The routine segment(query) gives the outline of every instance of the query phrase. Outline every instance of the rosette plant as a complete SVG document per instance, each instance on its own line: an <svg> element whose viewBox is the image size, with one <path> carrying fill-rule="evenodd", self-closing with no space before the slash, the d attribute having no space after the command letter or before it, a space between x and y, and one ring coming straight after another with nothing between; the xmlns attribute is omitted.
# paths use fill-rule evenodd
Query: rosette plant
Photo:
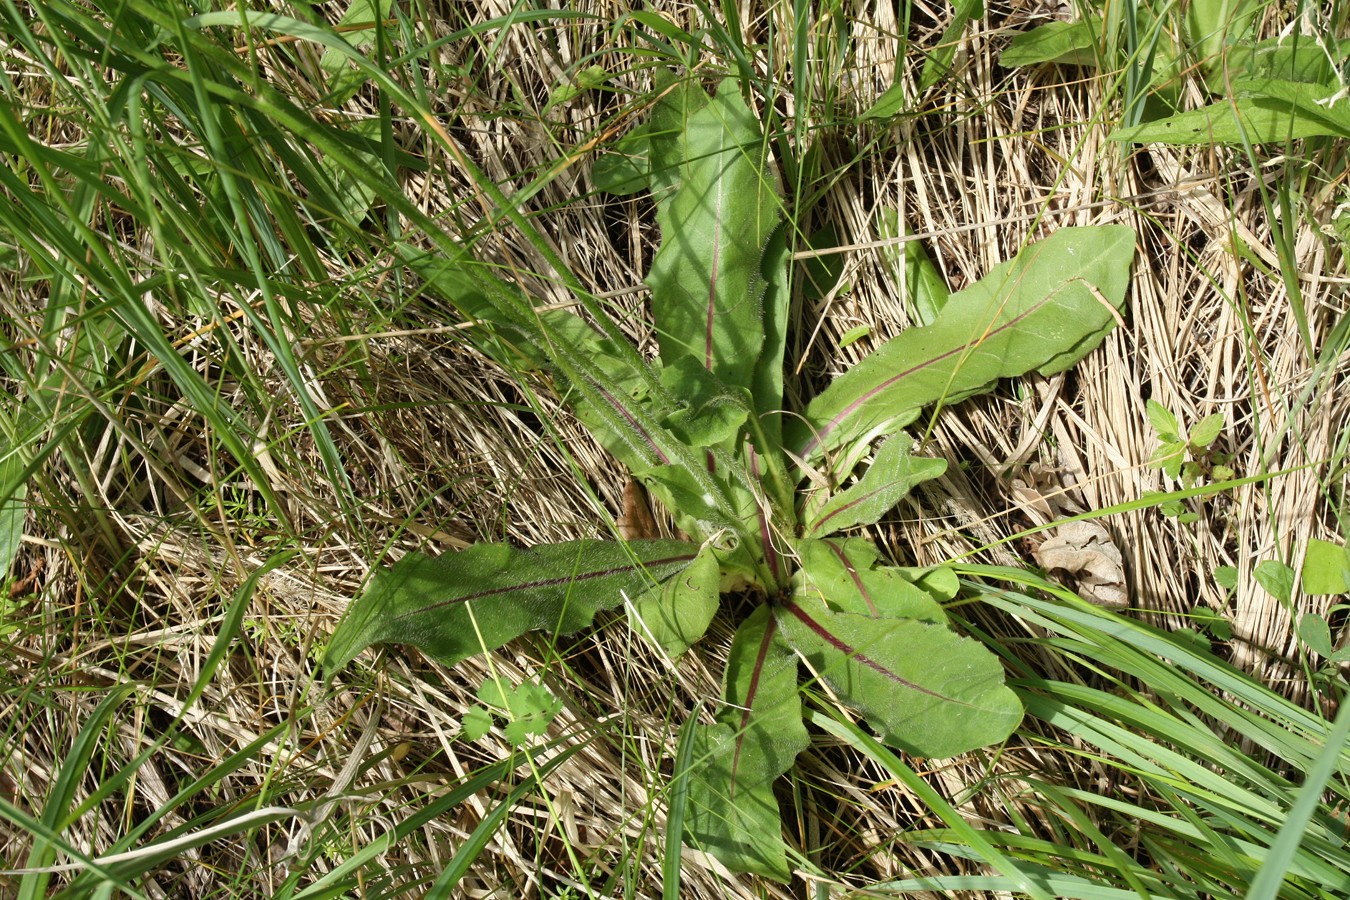
<svg viewBox="0 0 1350 900"><path fill-rule="evenodd" d="M405 258L428 285L483 328L478 346L505 366L544 372L574 412L672 515L689 540L583 540L525 548L490 542L433 558L413 553L377 573L341 622L326 653L326 670L335 672L373 642L411 643L449 666L534 630L563 635L589 626L598 611L624 606L638 631L673 656L700 639L726 596L758 601L738 625L726 665L723 698L710 720L692 725L684 840L712 852L731 868L786 880L790 870L773 785L808 744L800 685L818 679L842 703L860 712L883 742L918 756L943 758L1005 740L1024 714L993 652L950 628L944 606L960 589L950 569L895 566L859 529L879 520L918 483L941 475L946 462L917 454L905 428L927 408L987 391L1001 378L1066 370L1097 345L1120 314L1134 250L1134 232L1123 226L1063 228L948 298L930 323L901 332L795 410L784 386L791 267L785 202L769 160L765 135L735 80L724 80L711 96L694 80L667 83L651 114L596 176L612 192L648 189L656 200L661 242L647 279L659 354L645 359L591 297L578 295L580 310L536 309L527 296L465 249L448 257L406 248Z"/></svg>

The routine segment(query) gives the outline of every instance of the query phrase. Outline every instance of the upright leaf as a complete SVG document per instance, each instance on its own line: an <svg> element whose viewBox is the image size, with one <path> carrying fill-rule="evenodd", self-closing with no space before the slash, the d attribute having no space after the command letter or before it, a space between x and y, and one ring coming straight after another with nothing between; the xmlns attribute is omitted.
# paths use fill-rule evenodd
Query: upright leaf
<svg viewBox="0 0 1350 900"><path fill-rule="evenodd" d="M390 568L379 571L339 624L326 653L323 667L331 675L371 644L385 642L415 645L448 666L499 646L532 629L567 635L589 625L598 611L615 607L682 571L698 554L699 546L679 541L635 541L626 543L586 540L547 545L523 550L504 544L480 544L435 558L411 553Z"/></svg>
<svg viewBox="0 0 1350 900"><path fill-rule="evenodd" d="M690 777L687 828L692 843L715 854L729 868L786 881L789 876L780 810L773 792L772 783L789 769L808 742L798 693L796 657L784 642L767 607L762 605L739 627L729 656L724 693L725 704L714 725L696 727L692 758L695 767Z"/></svg>
<svg viewBox="0 0 1350 900"><path fill-rule="evenodd" d="M762 254L781 216L773 174L765 166L765 142L755 115L742 101L736 81L726 80L706 106L688 113L681 134L668 134L661 115L652 123L653 190L661 190L662 154L679 152L678 184L662 199L657 213L663 240L647 279L653 294L653 312L662 361L668 365L683 357L691 357L730 387L755 388L757 363L764 345Z"/></svg>
<svg viewBox="0 0 1350 900"><path fill-rule="evenodd" d="M831 448L856 439L889 432L914 418L922 407L939 401L953 402L988 388L999 378L1016 376L1034 369L1047 375L1068 368L1094 348L1113 325L1115 310L1122 308L1134 249L1134 232L1124 225L1061 229L1049 238L1026 248L1014 260L998 265L979 282L952 296L933 325L907 330L838 378L808 406L803 422L795 423L786 440L807 461Z"/></svg>
<svg viewBox="0 0 1350 900"><path fill-rule="evenodd" d="M803 595L775 609L776 618L789 642L845 703L862 711L885 743L919 756L943 758L1002 741L1020 724L1023 712L1017 696L1005 684L999 659L977 641L960 637L943 626L917 620L896 620L831 610Z"/></svg>

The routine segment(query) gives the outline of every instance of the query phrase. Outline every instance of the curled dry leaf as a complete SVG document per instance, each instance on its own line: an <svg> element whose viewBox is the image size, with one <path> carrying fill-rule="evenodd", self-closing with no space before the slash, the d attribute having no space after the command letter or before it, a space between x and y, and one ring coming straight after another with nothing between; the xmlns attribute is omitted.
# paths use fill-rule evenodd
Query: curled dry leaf
<svg viewBox="0 0 1350 900"><path fill-rule="evenodd" d="M1037 563L1048 572L1060 570L1074 577L1079 594L1088 601L1101 606L1120 607L1128 605L1122 554L1106 530L1095 522L1081 521L1069 523L1057 529L1055 535L1043 543L1034 553Z"/></svg>

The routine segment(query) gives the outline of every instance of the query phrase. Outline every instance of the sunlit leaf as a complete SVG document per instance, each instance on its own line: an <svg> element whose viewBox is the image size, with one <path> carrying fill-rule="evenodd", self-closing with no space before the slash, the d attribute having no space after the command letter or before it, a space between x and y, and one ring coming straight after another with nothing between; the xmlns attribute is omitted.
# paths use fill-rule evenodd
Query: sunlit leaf
<svg viewBox="0 0 1350 900"><path fill-rule="evenodd" d="M415 645L447 665L498 647L532 629L566 635L589 625L597 611L614 607L683 570L697 556L698 546L678 541L636 541L624 543L591 540L567 542L522 550L505 544L477 544L459 552L433 557L410 553L391 568L380 570L341 621L324 656L325 671L333 673L371 644L389 642Z"/></svg>

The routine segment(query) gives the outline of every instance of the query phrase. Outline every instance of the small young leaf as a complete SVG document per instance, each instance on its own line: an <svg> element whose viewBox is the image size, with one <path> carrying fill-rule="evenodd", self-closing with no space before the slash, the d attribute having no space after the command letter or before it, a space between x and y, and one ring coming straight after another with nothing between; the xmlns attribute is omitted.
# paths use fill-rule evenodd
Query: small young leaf
<svg viewBox="0 0 1350 900"><path fill-rule="evenodd" d="M402 643L415 645L448 666L497 647L533 629L566 635L590 624L596 612L619 605L625 596L637 596L651 585L680 573L697 555L699 546L679 541L636 541L627 543L586 540L546 545L524 551L504 544L481 544L433 558L411 553L389 569L380 570L340 622L325 655L324 668L330 676L372 643Z"/></svg>
<svg viewBox="0 0 1350 900"><path fill-rule="evenodd" d="M907 86L902 79L891 85L869 108L858 116L859 121L865 121L877 119L890 119L904 111L908 102Z"/></svg>
<svg viewBox="0 0 1350 900"><path fill-rule="evenodd" d="M899 422L912 419L925 406L941 401L951 403L989 388L999 378L1016 376L1034 369L1048 375L1066 369L1093 349L1114 324L1113 309L1122 307L1134 250L1134 232L1126 226L1063 228L1049 238L1028 247L1013 260L1000 265L974 285L952 296L934 325L908 329L836 379L809 404L804 419L793 423L787 440L795 455L810 463L827 449L873 434L893 432Z"/></svg>
<svg viewBox="0 0 1350 900"><path fill-rule="evenodd" d="M908 434L901 432L884 441L862 478L848 488L830 497L807 525L807 536L821 537L855 527L874 523L889 511L919 483L940 477L948 468L945 460L911 455L908 448L913 441Z"/></svg>
<svg viewBox="0 0 1350 900"><path fill-rule="evenodd" d="M937 318L950 296L949 288L921 243L916 240L908 240L898 247L886 248L885 254L891 263L905 300L906 307L914 321L920 325L931 325ZM877 214L877 231L881 238L895 238L903 236L906 232L897 210L883 207Z"/></svg>
<svg viewBox="0 0 1350 900"><path fill-rule="evenodd" d="M1224 415L1220 413L1214 413L1204 418L1192 428L1188 437L1188 443L1193 447L1200 449L1207 449L1215 441L1222 431L1224 424Z"/></svg>
<svg viewBox="0 0 1350 900"><path fill-rule="evenodd" d="M1235 567L1229 566L1220 566L1215 568L1213 575L1214 580L1216 584L1230 592L1236 589L1238 581L1238 571ZM1306 569L1305 571L1305 587L1306 585Z"/></svg>
<svg viewBox="0 0 1350 900"><path fill-rule="evenodd" d="M963 34L969 22L982 16L984 11L982 0L954 0L952 18L940 37L934 49L925 61L919 80L918 91L920 95L924 94L944 77L950 69Z"/></svg>
<svg viewBox="0 0 1350 900"><path fill-rule="evenodd" d="M720 598L720 564L711 547L705 547L694 561L682 572L635 598L629 608L630 622L635 630L673 657L679 656L703 636L718 609Z"/></svg>
<svg viewBox="0 0 1350 900"><path fill-rule="evenodd" d="M1256 566L1253 574L1257 582L1272 596L1286 604L1291 601L1294 579L1294 571L1287 565L1277 560L1266 560Z"/></svg>
<svg viewBox="0 0 1350 900"><path fill-rule="evenodd" d="M1185 461L1186 453L1185 444L1178 442L1165 442L1155 449L1148 460L1149 467L1160 469L1170 478L1176 481L1180 476L1181 468Z"/></svg>
<svg viewBox="0 0 1350 900"><path fill-rule="evenodd" d="M723 707L712 726L699 725L694 732L694 770L690 773L687 831L693 844L709 851L733 871L752 872L786 882L790 876L783 837L781 812L773 792L773 782L790 768L808 742L797 685L797 660L782 638L766 606L761 606L738 628L728 660Z"/></svg>
<svg viewBox="0 0 1350 900"><path fill-rule="evenodd" d="M829 610L811 598L794 598L774 611L787 639L846 703L863 711L884 742L918 756L942 758L1003 741L1018 726L1024 713L1016 694L1004 685L1003 669L997 657L978 642L958 636L943 626L915 620L900 621Z"/></svg>
<svg viewBox="0 0 1350 900"><path fill-rule="evenodd" d="M1181 431L1180 426L1174 414L1161 404L1149 398L1146 402L1146 414L1150 423L1157 432L1161 441L1168 443L1181 443Z"/></svg>
<svg viewBox="0 0 1350 900"><path fill-rule="evenodd" d="M1333 652L1330 629L1325 619L1319 615L1310 613L1305 615L1300 619L1298 629L1299 635L1309 648L1324 658L1330 657Z"/></svg>
<svg viewBox="0 0 1350 900"><path fill-rule="evenodd" d="M879 554L871 541L864 539L803 540L797 547L801 568L794 578L797 596L809 601L822 602L830 609L867 616L897 619L916 619L936 624L946 624L947 617L932 595L904 578L896 569L879 565Z"/></svg>

